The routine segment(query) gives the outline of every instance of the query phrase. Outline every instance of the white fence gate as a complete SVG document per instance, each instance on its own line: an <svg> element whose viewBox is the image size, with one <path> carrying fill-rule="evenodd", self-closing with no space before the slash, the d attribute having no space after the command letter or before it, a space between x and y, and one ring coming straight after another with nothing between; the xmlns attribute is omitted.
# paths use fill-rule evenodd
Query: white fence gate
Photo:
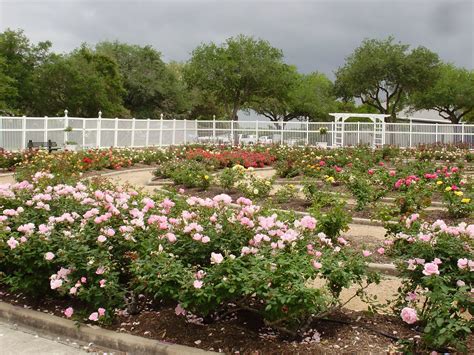
<svg viewBox="0 0 474 355"><path fill-rule="evenodd" d="M61 146L67 141L74 141L82 148L99 147L134 147L165 146L192 143L213 143L232 144L237 141L241 143L255 143L260 142L293 145L306 145L315 146L321 143L330 147L341 146L352 146L360 144L377 145L389 144L404 147L414 147L421 144L445 143L465 143L474 149L474 125L463 124L389 123L337 122L284 122L252 121L188 120L93 118L66 117L0 117L0 147L9 150L21 150L27 147L28 141L43 142L50 140ZM325 134L321 128L327 129Z"/></svg>

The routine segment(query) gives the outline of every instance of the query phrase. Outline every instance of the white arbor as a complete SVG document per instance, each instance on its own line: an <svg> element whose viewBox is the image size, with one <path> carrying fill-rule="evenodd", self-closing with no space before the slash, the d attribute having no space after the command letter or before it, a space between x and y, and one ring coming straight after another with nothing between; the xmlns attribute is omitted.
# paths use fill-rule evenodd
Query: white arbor
<svg viewBox="0 0 474 355"><path fill-rule="evenodd" d="M372 121L374 129L373 132L373 147L384 145L385 141L385 118L391 116L385 114L351 113L330 113L330 115L334 117L333 142L333 146L344 146L344 142L345 122L348 118L354 117L359 118L368 118Z"/></svg>

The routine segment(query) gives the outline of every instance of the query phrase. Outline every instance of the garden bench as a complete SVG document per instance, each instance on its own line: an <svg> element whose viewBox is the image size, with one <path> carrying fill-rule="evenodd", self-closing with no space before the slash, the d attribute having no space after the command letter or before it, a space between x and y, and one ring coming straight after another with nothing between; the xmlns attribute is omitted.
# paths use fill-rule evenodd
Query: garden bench
<svg viewBox="0 0 474 355"><path fill-rule="evenodd" d="M31 140L29 140L27 146L27 147L30 151L34 148L47 148L48 152L50 153L54 150L58 150L60 149L57 144L57 143L50 140L49 140L46 142L34 142Z"/></svg>

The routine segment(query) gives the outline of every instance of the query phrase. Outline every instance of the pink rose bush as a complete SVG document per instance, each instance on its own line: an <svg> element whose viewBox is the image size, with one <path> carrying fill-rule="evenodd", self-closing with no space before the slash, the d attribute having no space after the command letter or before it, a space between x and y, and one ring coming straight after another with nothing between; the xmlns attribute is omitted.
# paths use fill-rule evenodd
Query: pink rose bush
<svg viewBox="0 0 474 355"><path fill-rule="evenodd" d="M88 320L102 322L112 317L115 309L128 306L123 298L126 294L140 293L157 300L179 304L182 309L200 316L218 317L224 310L242 305L267 319L295 329L340 305L339 296L342 289L351 285L377 281L377 276L367 271L368 259L346 247L347 242L341 238L337 241L320 232L317 219L309 216L299 218L284 216L269 212L245 197L234 201L230 196L223 194L211 199L167 194L148 196L134 190L114 186L108 182L95 181L53 185L50 174L38 174L35 181L0 185L0 256L0 269L5 275L3 281L9 288L41 297L46 296L76 299L85 304ZM325 286L318 288L311 287L311 282L318 278L325 279ZM74 310L70 307L64 311L65 316L73 318Z"/></svg>
<svg viewBox="0 0 474 355"><path fill-rule="evenodd" d="M445 222L438 220L433 223L426 223L419 219L417 215L411 215L399 224L391 226L391 241L385 245L388 254L395 258L398 270L403 281L402 286L399 290L399 296L394 305L395 309L401 310L401 318L408 324L418 324L424 327L423 340L432 348L442 348L451 347L464 351L464 342L472 327L472 321L470 317L474 314L472 286L474 282L474 263L473 259L474 239L474 224L461 223L456 226L448 226Z"/></svg>

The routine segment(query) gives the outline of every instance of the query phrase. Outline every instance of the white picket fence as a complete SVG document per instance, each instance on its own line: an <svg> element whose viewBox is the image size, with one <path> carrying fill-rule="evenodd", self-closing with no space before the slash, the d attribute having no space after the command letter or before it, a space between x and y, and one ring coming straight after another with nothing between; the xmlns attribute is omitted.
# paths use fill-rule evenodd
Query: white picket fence
<svg viewBox="0 0 474 355"><path fill-rule="evenodd" d="M0 147L9 150L21 150L27 147L30 140L34 142L46 142L50 140L61 146L67 141L75 141L81 148L102 147L137 147L164 146L195 143L210 143L233 144L237 142L244 143L276 143L290 145L335 146L335 125L331 122L279 122L257 121L186 120L97 118L88 118L68 117L66 113L65 117L0 117ZM446 143L465 143L474 149L474 125L462 124L411 123L383 123L382 144L396 145L402 147L414 147L421 144ZM362 144L375 145L375 127L374 123L362 123L344 122L342 129L343 133L342 146L351 146ZM323 134L321 128L325 128L328 132ZM64 130L69 126L73 131Z"/></svg>

